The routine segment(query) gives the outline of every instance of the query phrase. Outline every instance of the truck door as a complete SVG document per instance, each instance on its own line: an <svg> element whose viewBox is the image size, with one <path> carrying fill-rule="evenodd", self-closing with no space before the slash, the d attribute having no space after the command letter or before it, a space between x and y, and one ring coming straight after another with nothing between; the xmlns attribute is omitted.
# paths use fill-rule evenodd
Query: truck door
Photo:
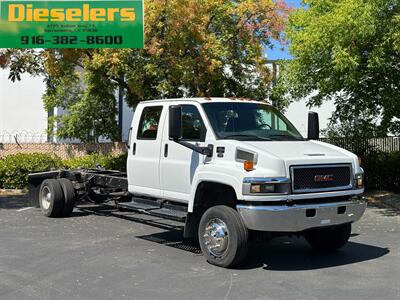
<svg viewBox="0 0 400 300"><path fill-rule="evenodd" d="M162 144L161 171L161 180L164 198L184 202L188 202L190 197L191 185L196 169L203 160L203 156L188 148L178 144L169 139L169 122L165 122ZM182 121L183 129L182 136L183 140L200 146L204 145L206 132L204 123L198 109L195 105L186 105L181 105L182 109ZM168 109L165 114L168 115Z"/></svg>
<svg viewBox="0 0 400 300"><path fill-rule="evenodd" d="M163 111L163 106L159 105L160 106L147 106L143 108L138 124L133 124L133 128L137 128L137 131L133 130L132 135L132 139L129 151L130 151L128 158L128 172L129 192L134 193L148 195L155 197L162 197L160 177L160 157L162 134L162 123L164 122L165 118Z"/></svg>

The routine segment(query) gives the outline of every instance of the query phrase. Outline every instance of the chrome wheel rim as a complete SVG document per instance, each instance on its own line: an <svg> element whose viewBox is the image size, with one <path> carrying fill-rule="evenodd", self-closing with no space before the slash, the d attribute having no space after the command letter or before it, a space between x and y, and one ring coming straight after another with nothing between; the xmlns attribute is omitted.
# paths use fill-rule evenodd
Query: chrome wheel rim
<svg viewBox="0 0 400 300"><path fill-rule="evenodd" d="M49 209L51 202L51 196L52 196L51 192L48 187L43 187L42 191L42 195L41 200L42 208L46 210Z"/></svg>
<svg viewBox="0 0 400 300"><path fill-rule="evenodd" d="M228 247L229 238L229 234L227 226L223 221L217 218L212 218L206 225L205 232L203 236L205 244L209 253L216 257L220 257L224 253Z"/></svg>

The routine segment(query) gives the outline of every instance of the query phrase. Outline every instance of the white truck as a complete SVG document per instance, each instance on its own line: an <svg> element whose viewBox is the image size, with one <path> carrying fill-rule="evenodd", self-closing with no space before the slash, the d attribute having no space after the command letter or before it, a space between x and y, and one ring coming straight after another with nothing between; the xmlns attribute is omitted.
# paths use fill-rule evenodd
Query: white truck
<svg viewBox="0 0 400 300"><path fill-rule="evenodd" d="M275 108L263 102L240 99L212 98L195 98L191 99L170 99L141 102L137 107L133 120L128 145L127 174L99 169L81 170L62 170L30 174L29 179L32 200L37 201L46 217L60 217L70 215L75 205L82 201L104 202L112 200L120 208L184 222L184 238L197 238L203 253L208 262L218 266L227 267L239 264L246 255L249 239L262 233L269 237L276 235L302 235L314 249L326 251L335 250L345 245L351 235L351 224L360 219L366 208L366 203L360 195L364 192L364 173L357 156L341 148L318 141L319 135L318 114L309 113L308 138L304 139L290 122Z"/></svg>

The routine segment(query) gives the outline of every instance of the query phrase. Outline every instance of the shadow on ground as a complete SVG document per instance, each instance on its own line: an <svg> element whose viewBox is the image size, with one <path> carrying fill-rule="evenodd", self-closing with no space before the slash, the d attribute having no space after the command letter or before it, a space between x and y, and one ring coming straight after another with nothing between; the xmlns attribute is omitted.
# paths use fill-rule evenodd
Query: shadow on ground
<svg viewBox="0 0 400 300"><path fill-rule="evenodd" d="M389 249L355 242L350 242L341 250L330 253L319 253L312 250L302 238L278 238L274 240L269 244L251 244L246 260L239 266L235 269L249 269L262 268L266 270L285 271L297 271L327 268L357 263L374 259L381 257L389 253ZM199 246L182 240L182 231L174 230L143 236L138 236L138 238L197 254L202 254Z"/></svg>
<svg viewBox="0 0 400 300"><path fill-rule="evenodd" d="M28 206L28 197L24 195L25 196L0 196L0 209L20 209Z"/></svg>
<svg viewBox="0 0 400 300"><path fill-rule="evenodd" d="M364 244L350 241L347 245L340 250L330 253L320 253L313 251L303 238L289 237L281 237L273 240L268 244L252 244L246 259L237 269L249 269L262 268L266 270L279 271L297 271L327 268L352 264L379 258L389 253L389 249L372 245ZM159 228L164 231L153 234L137 236L137 238L196 254L201 255L201 251L197 243L182 239L183 225L157 218L145 216L130 212L121 212L110 206L84 208L78 212L77 217L92 213L104 216L115 217ZM359 234L352 234L353 238Z"/></svg>
<svg viewBox="0 0 400 300"><path fill-rule="evenodd" d="M251 246L246 260L236 269L250 269L261 268L272 271L295 271L319 269L347 265L379 258L389 253L389 249L372 245L364 244L350 241L346 246L339 251L323 254L313 251L308 245L303 238L295 238L283 237L272 240L268 245L260 244L255 244ZM155 227L163 231L148 235L136 236L138 238L165 246L170 247L199 255L201 255L201 251L197 243L191 241L183 240L182 236L183 230L183 224L144 215L132 212L120 211L112 205L84 205L75 210L70 218L75 218L84 217L90 215L99 215L103 217L114 217ZM6 197L0 197L0 209L19 209L28 206L27 197L21 196ZM375 208L379 208L378 212L386 216L399 215L398 211L389 209L385 207L372 206ZM357 236L354 233L352 237Z"/></svg>
<svg viewBox="0 0 400 300"><path fill-rule="evenodd" d="M251 249L246 260L238 269L251 269L261 267L266 270L279 271L299 271L319 269L334 267L352 264L379 258L389 253L389 249L350 241L346 246L339 250L329 253L318 253L311 249L302 238L280 238L275 240L269 245L261 247L255 247Z"/></svg>

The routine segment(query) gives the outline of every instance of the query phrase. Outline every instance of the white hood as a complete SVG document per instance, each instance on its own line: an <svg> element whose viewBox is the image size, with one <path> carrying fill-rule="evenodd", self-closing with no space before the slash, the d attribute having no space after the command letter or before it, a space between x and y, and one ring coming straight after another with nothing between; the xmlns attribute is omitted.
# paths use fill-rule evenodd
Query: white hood
<svg viewBox="0 0 400 300"><path fill-rule="evenodd" d="M352 164L353 170L360 171L360 168L358 164L357 156L348 151L330 144L316 141L273 141L269 142L263 141L247 141L243 143L244 148L248 147L248 149L258 153L258 157L257 170L253 173L264 172L273 172L273 170L278 170L279 161L284 164L282 165L287 177L290 172L290 166L299 165L328 164L340 164L345 163Z"/></svg>
<svg viewBox="0 0 400 300"><path fill-rule="evenodd" d="M280 159L287 160L313 158L339 158L352 159L354 155L347 151L329 144L319 142L311 141L277 141L271 142L259 141L254 141L250 142L243 142L271 155L275 156Z"/></svg>

